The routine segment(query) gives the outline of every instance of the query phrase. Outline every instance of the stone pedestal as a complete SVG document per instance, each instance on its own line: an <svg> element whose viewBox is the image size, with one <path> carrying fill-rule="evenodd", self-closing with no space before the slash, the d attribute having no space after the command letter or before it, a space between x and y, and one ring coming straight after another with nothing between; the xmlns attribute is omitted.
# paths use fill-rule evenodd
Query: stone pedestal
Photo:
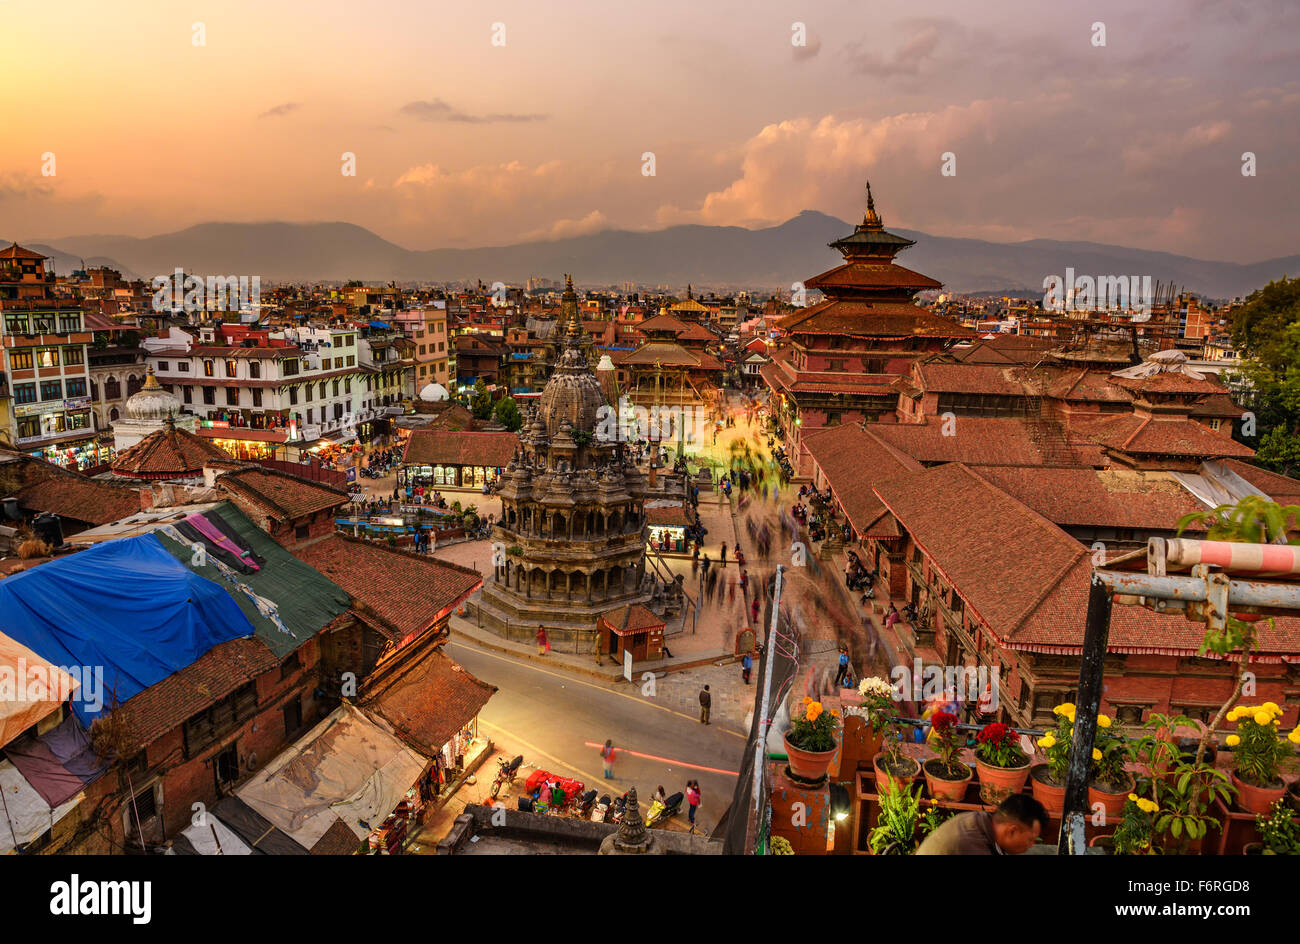
<svg viewBox="0 0 1300 944"><path fill-rule="evenodd" d="M771 835L786 838L797 854L826 855L831 817L830 795L828 783L814 789L795 783L785 772L783 763L777 762L771 767L772 779L771 803L772 807Z"/></svg>

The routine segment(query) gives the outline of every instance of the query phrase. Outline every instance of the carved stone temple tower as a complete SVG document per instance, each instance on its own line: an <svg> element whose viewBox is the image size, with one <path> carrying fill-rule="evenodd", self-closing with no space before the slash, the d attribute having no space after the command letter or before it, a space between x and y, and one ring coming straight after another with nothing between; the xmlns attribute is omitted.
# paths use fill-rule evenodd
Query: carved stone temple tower
<svg viewBox="0 0 1300 944"><path fill-rule="evenodd" d="M520 448L502 475L499 494L502 500L502 518L494 530L494 570L485 580L479 607L483 626L517 641L533 641L539 625L546 628L553 646L560 652L594 653L597 640L596 617L617 607L649 601L654 578L646 575L645 477L625 458L623 443L599 439L595 433L605 415L606 397L585 353L590 344L581 323L571 278L562 299L562 316L556 365L535 409L531 410L520 433Z"/></svg>

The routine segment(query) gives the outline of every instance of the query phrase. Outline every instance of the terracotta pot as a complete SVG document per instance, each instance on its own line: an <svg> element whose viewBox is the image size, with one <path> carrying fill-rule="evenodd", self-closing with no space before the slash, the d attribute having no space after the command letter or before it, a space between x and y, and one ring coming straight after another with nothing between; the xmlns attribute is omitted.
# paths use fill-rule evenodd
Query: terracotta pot
<svg viewBox="0 0 1300 944"><path fill-rule="evenodd" d="M985 802L996 806L1009 795L1022 792L1030 771L1030 765L1028 761L1020 767L1010 768L995 767L977 759L976 766L979 782L979 791L981 799Z"/></svg>
<svg viewBox="0 0 1300 944"><path fill-rule="evenodd" d="M1088 804L1091 812L1099 803L1104 811L1106 825L1117 823L1122 818L1124 805L1127 801L1128 794L1133 790L1135 783L1130 775L1127 786L1117 792L1111 792L1102 788L1094 782L1089 783L1088 794Z"/></svg>
<svg viewBox="0 0 1300 944"><path fill-rule="evenodd" d="M843 729L841 770L850 773L858 769L864 769L869 766L871 760L880 750L883 743L883 737L873 732L869 724L862 717L850 716L845 719ZM853 771L848 768L849 763L853 763Z"/></svg>
<svg viewBox="0 0 1300 944"><path fill-rule="evenodd" d="M876 784L878 793L897 787L908 788L920 772L920 764L914 759L904 755L899 757L899 764L911 770L910 775L904 771L888 771L882 768L886 755L879 752L873 759L873 764L876 774Z"/></svg>
<svg viewBox="0 0 1300 944"><path fill-rule="evenodd" d="M1293 811L1300 813L1300 779L1292 782L1287 786L1286 797L1287 803Z"/></svg>
<svg viewBox="0 0 1300 944"><path fill-rule="evenodd" d="M930 759L922 767L929 794L932 798L959 802L964 799L967 787L974 776L974 771L964 765L965 775L963 779L957 780L949 780L931 773L931 765L937 768L941 768L941 762L937 759Z"/></svg>
<svg viewBox="0 0 1300 944"><path fill-rule="evenodd" d="M1038 764L1031 769L1029 781L1031 786L1033 797L1041 803L1050 815L1058 817L1063 813L1065 800L1066 789L1065 785L1057 785L1048 779L1047 764Z"/></svg>
<svg viewBox="0 0 1300 944"><path fill-rule="evenodd" d="M790 771L798 778L810 781L816 781L826 776L835 754L835 748L829 751L819 752L806 751L797 747L790 742L787 734L783 738L786 749Z"/></svg>
<svg viewBox="0 0 1300 944"><path fill-rule="evenodd" d="M1267 815L1272 804L1285 795L1286 791L1285 784L1272 788L1261 788L1245 782L1239 778L1234 772L1231 777L1233 785L1238 789L1236 804L1241 811L1249 813Z"/></svg>

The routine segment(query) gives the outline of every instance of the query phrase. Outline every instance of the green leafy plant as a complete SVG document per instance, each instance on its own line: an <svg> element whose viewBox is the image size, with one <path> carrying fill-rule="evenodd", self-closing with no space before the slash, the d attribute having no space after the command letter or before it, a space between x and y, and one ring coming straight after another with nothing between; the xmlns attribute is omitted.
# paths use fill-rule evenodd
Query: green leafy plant
<svg viewBox="0 0 1300 944"><path fill-rule="evenodd" d="M1293 812L1287 805L1285 799L1279 799L1270 806L1270 812L1266 815L1262 814L1256 815L1256 823L1264 848L1264 854L1283 855L1300 855L1300 826Z"/></svg>
<svg viewBox="0 0 1300 944"><path fill-rule="evenodd" d="M1056 784L1065 784L1068 771L1075 717L1075 706L1070 703L1064 703L1052 709L1057 723L1054 729L1045 733L1037 742L1047 758L1048 777Z"/></svg>
<svg viewBox="0 0 1300 944"><path fill-rule="evenodd" d="M1112 720L1106 714L1098 714L1097 721L1091 775L1094 782L1107 787L1122 789L1130 783L1129 764L1133 759L1133 743L1119 736L1114 730Z"/></svg>
<svg viewBox="0 0 1300 944"><path fill-rule="evenodd" d="M959 778L969 773L969 768L959 758L963 746L957 736L957 716L949 712L939 711L930 718L933 733L931 745L946 772L955 777Z"/></svg>
<svg viewBox="0 0 1300 944"><path fill-rule="evenodd" d="M1162 791L1167 790L1167 775L1182 761L1182 752L1175 740L1177 730L1187 728L1200 730L1201 724L1184 715L1167 715L1155 713L1151 715L1144 726L1146 733L1130 746L1138 771L1136 792L1143 795L1160 804Z"/></svg>
<svg viewBox="0 0 1300 944"><path fill-rule="evenodd" d="M1225 805L1229 804L1236 792L1227 774L1203 763L1188 763L1180 761L1173 771L1172 783L1155 818L1154 829L1156 833L1171 838L1174 852L1185 853L1191 842L1205 837L1211 825L1219 827L1219 819L1206 814L1217 800L1222 800Z"/></svg>
<svg viewBox="0 0 1300 944"><path fill-rule="evenodd" d="M939 807L937 801L931 799L922 815L918 824L918 829L922 840L933 832L949 819L956 815L955 811L949 811Z"/></svg>
<svg viewBox="0 0 1300 944"><path fill-rule="evenodd" d="M877 676L862 678L857 689L862 699L861 705L854 709L856 713L864 717L874 734L878 734L890 723L890 719L895 715L895 690L891 683Z"/></svg>
<svg viewBox="0 0 1300 944"><path fill-rule="evenodd" d="M771 838L769 845L771 855L795 855L794 850L790 842L783 837L778 836Z"/></svg>
<svg viewBox="0 0 1300 944"><path fill-rule="evenodd" d="M886 791L879 797L879 809L878 824L871 832L868 841L871 851L876 855L899 854L910 854L915 850L917 842L916 832L920 815L920 797L922 786L918 784L911 788Z"/></svg>

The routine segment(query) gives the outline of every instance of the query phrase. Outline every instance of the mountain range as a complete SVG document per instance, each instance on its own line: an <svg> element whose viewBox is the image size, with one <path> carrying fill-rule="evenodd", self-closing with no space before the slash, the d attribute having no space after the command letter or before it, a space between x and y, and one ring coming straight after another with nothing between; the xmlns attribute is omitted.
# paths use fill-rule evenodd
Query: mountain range
<svg viewBox="0 0 1300 944"><path fill-rule="evenodd" d="M754 230L731 226L679 225L656 231L611 230L572 238L468 249L408 250L362 227L347 223L204 223L171 233L144 238L108 235L77 236L22 244L53 257L57 273L70 272L81 264L113 266L127 276L148 279L181 268L196 274L259 275L266 282L363 281L446 282L471 281L521 283L532 275L554 279L569 271L580 285L631 283L680 287L690 282L703 288L785 289L839 263L841 257L825 244L851 232L853 225L823 213L805 211L780 225ZM1273 279L1300 270L1300 254L1248 264L1196 259L1175 254L1089 242L1036 239L1014 243L934 236L916 231L894 229L918 244L900 256L898 262L943 282L947 291L1042 294L1044 278L1074 268L1076 275L1137 275L1172 283L1212 298L1224 299L1245 295Z"/></svg>

